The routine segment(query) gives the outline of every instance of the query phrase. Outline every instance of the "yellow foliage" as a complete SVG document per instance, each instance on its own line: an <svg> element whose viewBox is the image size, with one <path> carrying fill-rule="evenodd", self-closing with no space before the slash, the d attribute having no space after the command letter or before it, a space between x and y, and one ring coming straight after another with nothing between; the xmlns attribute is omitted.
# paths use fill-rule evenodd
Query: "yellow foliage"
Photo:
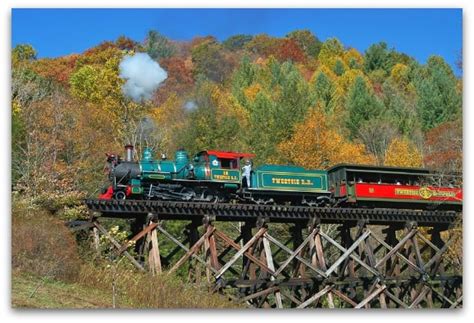
<svg viewBox="0 0 474 323"><path fill-rule="evenodd" d="M334 82L336 81L338 77L337 76L330 68L325 65L320 65L316 71L314 73L311 79L312 84L313 83L317 80L316 79L320 73L324 73L325 75L329 77L330 80Z"/></svg>
<svg viewBox="0 0 474 323"><path fill-rule="evenodd" d="M157 132L160 132L155 136L160 138L160 148L166 153L170 154L178 148L175 145L175 136L182 131L186 124L185 112L183 108L183 102L179 99L175 93L172 93L168 98L160 107L150 110L149 116L153 121L157 128Z"/></svg>
<svg viewBox="0 0 474 323"><path fill-rule="evenodd" d="M357 77L360 76L364 79L367 85L371 84L370 80L367 77L361 70L357 69L349 69L351 70L346 70L346 72L339 78L337 82L338 86L338 93L342 93L340 94L343 95L349 92Z"/></svg>
<svg viewBox="0 0 474 323"><path fill-rule="evenodd" d="M326 117L320 108L316 108L311 111L306 119L301 123L296 125L294 135L288 140L283 142L278 145L278 150L286 160L288 162L308 168L318 169L322 168L326 168L339 163L375 164L375 157L367 153L364 145L349 142L334 129L330 125L327 121Z"/></svg>
<svg viewBox="0 0 474 323"><path fill-rule="evenodd" d="M406 89L409 83L409 67L403 64L399 63L398 63L392 68L390 76L393 80L400 88L405 89Z"/></svg>
<svg viewBox="0 0 474 323"><path fill-rule="evenodd" d="M13 100L12 103L12 115L19 115L21 112L21 106L20 104L17 100Z"/></svg>
<svg viewBox="0 0 474 323"><path fill-rule="evenodd" d="M385 155L384 166L411 167L422 167L422 157L420 153L416 147L412 142L405 138L395 138L390 144Z"/></svg>
<svg viewBox="0 0 474 323"><path fill-rule="evenodd" d="M221 120L225 117L235 117L239 122L241 127L245 129L248 125L249 119L249 114L247 110L242 106L238 102L236 98L222 88L216 86L216 90L213 94L213 99L217 108L217 119Z"/></svg>
<svg viewBox="0 0 474 323"><path fill-rule="evenodd" d="M249 100L254 101L257 94L261 91L262 87L261 88L260 84L256 83L257 84L253 84L245 89L244 92L245 95Z"/></svg>
<svg viewBox="0 0 474 323"><path fill-rule="evenodd" d="M343 60L346 65L350 66L351 61L353 61L353 60L360 66L362 66L364 62L363 61L363 56L354 48L350 48L349 50L345 52L343 56Z"/></svg>

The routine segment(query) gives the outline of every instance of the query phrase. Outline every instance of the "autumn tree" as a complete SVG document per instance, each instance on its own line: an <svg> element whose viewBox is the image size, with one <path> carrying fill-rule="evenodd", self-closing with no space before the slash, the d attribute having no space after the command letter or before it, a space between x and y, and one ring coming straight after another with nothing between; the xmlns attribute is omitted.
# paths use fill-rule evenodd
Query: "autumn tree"
<svg viewBox="0 0 474 323"><path fill-rule="evenodd" d="M355 144L348 141L335 130L331 126L327 121L324 113L321 108L312 109L304 121L295 125L292 137L278 145L278 151L284 157L282 161L312 169L324 169L339 163L373 164L374 162L374 157L367 153L364 146L360 144Z"/></svg>
<svg viewBox="0 0 474 323"><path fill-rule="evenodd" d="M279 41L275 47L274 51L274 55L278 60L282 62L286 61L297 62L303 62L305 59L305 55L303 51L295 40L291 39L284 39Z"/></svg>
<svg viewBox="0 0 474 323"><path fill-rule="evenodd" d="M343 55L343 60L346 65L351 69L360 69L363 67L364 63L364 59L362 55L356 49L352 48L349 48Z"/></svg>
<svg viewBox="0 0 474 323"><path fill-rule="evenodd" d="M120 35L115 42L115 44L119 49L124 50L130 51L139 49L140 48L140 44L132 39L123 35Z"/></svg>
<svg viewBox="0 0 474 323"><path fill-rule="evenodd" d="M423 162L421 153L411 141L406 138L394 138L388 147L384 162L384 166L410 167L421 167Z"/></svg>
<svg viewBox="0 0 474 323"><path fill-rule="evenodd" d="M318 59L321 64L325 65L332 70L333 70L336 64L337 60L342 58L344 54L344 48L341 42L336 38L330 38L322 43L321 49L318 55Z"/></svg>
<svg viewBox="0 0 474 323"><path fill-rule="evenodd" d="M229 78L234 67L234 62L226 58L230 56L226 56L221 45L217 42L213 40L204 41L193 47L192 52L192 63L193 61L195 79L200 77L205 77L212 81L220 83Z"/></svg>
<svg viewBox="0 0 474 323"><path fill-rule="evenodd" d="M308 28L303 30L296 30L291 32L286 35L287 38L294 40L297 44L303 51L308 57L317 57L321 49L321 42Z"/></svg>
<svg viewBox="0 0 474 323"><path fill-rule="evenodd" d="M33 46L29 44L20 44L15 46L15 47L12 51L12 65L15 66L20 62L29 61L36 59L37 53Z"/></svg>
<svg viewBox="0 0 474 323"><path fill-rule="evenodd" d="M242 50L248 42L249 42L253 39L252 35L239 34L237 35L233 35L228 38L222 43L223 47L229 50Z"/></svg>
<svg viewBox="0 0 474 323"><path fill-rule="evenodd" d="M270 36L267 34L259 34L254 36L252 40L246 43L244 47L251 53L259 55L265 57L272 55L278 39Z"/></svg>
<svg viewBox="0 0 474 323"><path fill-rule="evenodd" d="M181 96L185 96L191 92L192 92L194 84L194 80L192 68L182 57L171 57L160 60L160 64L167 73L168 77L160 87L159 91L155 91L153 98L153 103L158 106L164 103L170 95L176 94Z"/></svg>
<svg viewBox="0 0 474 323"><path fill-rule="evenodd" d="M365 146L368 152L375 156L378 165L383 165L388 147L393 140L398 134L397 128L390 119L385 116L383 117L377 117L370 120L370 122L363 122L358 132L358 138Z"/></svg>
<svg viewBox="0 0 474 323"><path fill-rule="evenodd" d="M462 119L456 119L458 120L443 123L427 132L424 150L424 161L427 166L443 173L461 173L463 168L463 138L462 134L463 130L462 123Z"/></svg>
<svg viewBox="0 0 474 323"><path fill-rule="evenodd" d="M35 64L31 65L30 69L39 75L44 77L60 83L64 86L68 87L71 74L75 71L76 67L76 63L79 55L73 54L52 59L50 58L45 58L37 60Z"/></svg>
<svg viewBox="0 0 474 323"><path fill-rule="evenodd" d="M243 139L241 136L241 127L246 125L247 114L238 104L234 99L219 86L206 80L202 80L198 84L193 96L189 99L193 101L193 109L188 109L187 114L187 122L179 137L178 141L179 145L193 152L210 149L239 150L243 149Z"/></svg>

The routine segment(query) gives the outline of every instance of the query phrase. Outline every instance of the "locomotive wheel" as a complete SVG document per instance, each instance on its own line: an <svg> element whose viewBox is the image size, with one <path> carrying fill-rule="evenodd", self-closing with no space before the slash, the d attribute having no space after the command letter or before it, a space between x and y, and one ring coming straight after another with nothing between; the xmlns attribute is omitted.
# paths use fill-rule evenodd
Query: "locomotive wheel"
<svg viewBox="0 0 474 323"><path fill-rule="evenodd" d="M114 198L117 200L124 200L126 199L126 195L125 192L121 191L119 191L114 194Z"/></svg>

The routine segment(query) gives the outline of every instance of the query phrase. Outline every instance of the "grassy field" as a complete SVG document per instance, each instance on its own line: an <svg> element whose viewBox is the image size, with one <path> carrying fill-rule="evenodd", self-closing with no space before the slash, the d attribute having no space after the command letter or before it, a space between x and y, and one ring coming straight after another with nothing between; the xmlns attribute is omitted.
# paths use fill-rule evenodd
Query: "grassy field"
<svg viewBox="0 0 474 323"><path fill-rule="evenodd" d="M75 283L67 283L51 279L43 279L33 275L24 273L14 272L12 276L11 305L14 308L42 308L46 309L67 308L112 308L112 292L89 287ZM117 307L129 307L131 306L122 300L117 304Z"/></svg>

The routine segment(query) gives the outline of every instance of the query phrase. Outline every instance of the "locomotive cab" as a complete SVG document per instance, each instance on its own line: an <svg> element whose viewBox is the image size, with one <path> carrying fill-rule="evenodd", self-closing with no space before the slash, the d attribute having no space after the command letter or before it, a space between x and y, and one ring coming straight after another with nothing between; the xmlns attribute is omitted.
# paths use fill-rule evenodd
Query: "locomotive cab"
<svg viewBox="0 0 474 323"><path fill-rule="evenodd" d="M194 158L194 175L197 180L203 180L217 182L225 182L224 187L238 189L242 180L241 167L241 160L244 158L252 158L256 155L246 153L242 153L209 150L199 152Z"/></svg>

